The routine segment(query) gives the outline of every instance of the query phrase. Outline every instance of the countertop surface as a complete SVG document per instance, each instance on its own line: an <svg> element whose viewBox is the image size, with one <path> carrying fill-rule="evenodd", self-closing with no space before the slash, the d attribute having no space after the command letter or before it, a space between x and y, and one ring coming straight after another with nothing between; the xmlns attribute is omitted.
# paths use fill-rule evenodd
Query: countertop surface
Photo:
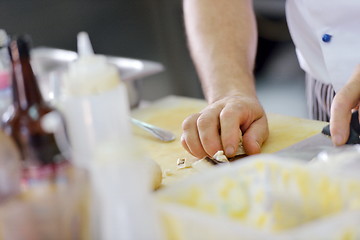
<svg viewBox="0 0 360 240"><path fill-rule="evenodd" d="M149 156L159 164L163 172L168 172L169 174L163 177L163 185L165 186L198 172L195 168L177 169L177 159L184 158L190 161L195 161L196 159L184 150L180 142L182 130L181 125L184 119L188 116L199 111L206 106L206 102L203 100L191 98L175 96L168 96L152 103L147 106L132 111L132 116L139 119L166 129L172 131L176 136L176 140L168 143L161 142L148 133L134 126L134 133L140 146L142 146ZM273 153L318 133L328 123L276 114L267 113L270 132L269 137L262 147L262 153Z"/></svg>
<svg viewBox="0 0 360 240"><path fill-rule="evenodd" d="M89 192L87 191L89 182L85 171L74 171L68 169L67 173L68 181L55 181L55 183L61 183L58 188L54 188L55 185L44 182L38 182L34 181L33 185L24 186L22 194L12 200L2 203L0 210L0 228L6 232L1 232L0 236L12 236L8 239L30 239L39 239L39 235L48 240L50 236L61 236L61 240L65 236L78 236L78 239L89 239L90 221L79 221L79 216L88 219ZM184 119L191 114L199 111L206 106L206 101L174 96L170 96L152 103L147 106L132 111L132 115L139 119L169 130L176 134L176 140L168 143L161 142L148 133L134 126L134 133L140 149L147 152L150 158L159 164L163 172L171 172L172 174L164 176L162 182L164 188L183 179L202 172L195 168L177 169L177 158L184 158L191 160L197 160L184 150L180 142L180 137L182 132L181 125ZM270 136L262 148L262 153L272 153L295 143L319 132L326 123L273 114L269 113L268 118L270 130ZM176 234L173 230L166 223L169 233ZM81 223L76 229L71 223L75 222ZM228 225L225 224L225 233L228 233ZM184 229L198 229L191 227ZM187 231L187 233L194 233L194 231ZM216 165L208 165L212 168Z"/></svg>

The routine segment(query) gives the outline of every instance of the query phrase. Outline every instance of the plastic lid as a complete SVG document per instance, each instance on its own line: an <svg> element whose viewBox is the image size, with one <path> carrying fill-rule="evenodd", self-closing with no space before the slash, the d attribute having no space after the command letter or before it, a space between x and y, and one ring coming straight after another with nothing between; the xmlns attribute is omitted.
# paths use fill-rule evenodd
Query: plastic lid
<svg viewBox="0 0 360 240"><path fill-rule="evenodd" d="M108 63L106 57L102 55L98 55L94 53L88 34L85 32L80 32L77 37L79 58L70 64L68 70L63 78L65 92L69 95L87 95L98 94L107 90L113 89L119 85L121 80L118 72L116 68Z"/></svg>
<svg viewBox="0 0 360 240"><path fill-rule="evenodd" d="M28 35L21 35L19 36L15 36L12 40L10 44L11 49L10 54L10 56L16 52L18 52L21 58L22 57L28 57L30 56L31 42L31 37Z"/></svg>

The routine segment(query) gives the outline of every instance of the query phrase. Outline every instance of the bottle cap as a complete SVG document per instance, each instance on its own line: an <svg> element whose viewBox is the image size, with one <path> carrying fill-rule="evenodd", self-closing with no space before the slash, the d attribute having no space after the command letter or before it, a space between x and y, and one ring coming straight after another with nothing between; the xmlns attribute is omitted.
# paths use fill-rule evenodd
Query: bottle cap
<svg viewBox="0 0 360 240"><path fill-rule="evenodd" d="M16 41L18 46L19 52L20 55L23 56L27 56L27 58L30 54L30 48L31 40L30 36L26 35L21 35L17 37Z"/></svg>

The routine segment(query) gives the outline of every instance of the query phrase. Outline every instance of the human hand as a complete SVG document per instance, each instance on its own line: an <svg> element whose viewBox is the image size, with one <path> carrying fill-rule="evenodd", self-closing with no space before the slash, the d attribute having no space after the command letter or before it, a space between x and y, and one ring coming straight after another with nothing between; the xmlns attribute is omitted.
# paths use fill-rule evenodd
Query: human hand
<svg viewBox="0 0 360 240"><path fill-rule="evenodd" d="M269 133L266 115L262 107L256 97L250 96L236 96L225 97L211 104L205 108L199 113L194 114L185 119L182 125L183 131L181 141L184 148L195 157L202 158L206 156L213 156L219 150L224 150L226 157L232 157L235 153L241 140L246 153L249 154L255 154L260 152L260 147L267 138Z"/></svg>
<svg viewBox="0 0 360 240"><path fill-rule="evenodd" d="M333 143L338 146L345 144L349 136L351 115L352 111L359 108L360 98L360 66L359 64L354 73L347 84L336 94L331 107L330 130L331 135Z"/></svg>

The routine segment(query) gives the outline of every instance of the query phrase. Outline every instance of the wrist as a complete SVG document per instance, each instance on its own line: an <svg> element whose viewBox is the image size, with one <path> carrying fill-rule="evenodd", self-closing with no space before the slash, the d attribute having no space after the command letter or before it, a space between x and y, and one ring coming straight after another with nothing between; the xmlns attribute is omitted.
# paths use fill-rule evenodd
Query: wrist
<svg viewBox="0 0 360 240"><path fill-rule="evenodd" d="M235 78L229 79L224 80L216 82L214 80L214 84L206 86L204 86L204 90L205 96L208 102L211 103L215 102L225 97L234 96L244 96L253 98L257 98L255 86L254 82L254 78L252 77L241 77L234 79Z"/></svg>

